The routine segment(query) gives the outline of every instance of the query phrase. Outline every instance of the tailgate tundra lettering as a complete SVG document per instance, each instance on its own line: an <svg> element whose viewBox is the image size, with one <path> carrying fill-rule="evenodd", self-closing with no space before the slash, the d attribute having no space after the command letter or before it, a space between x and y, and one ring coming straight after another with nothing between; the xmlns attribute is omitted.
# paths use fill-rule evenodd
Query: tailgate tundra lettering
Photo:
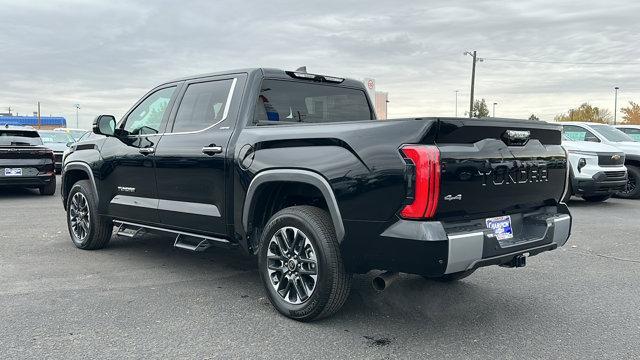
<svg viewBox="0 0 640 360"><path fill-rule="evenodd" d="M493 169L479 170L478 172L483 178L482 185L485 186L489 183L496 185L521 184L532 183L548 182L548 170L546 164L524 163L518 165L516 164L503 164L505 163L496 165Z"/></svg>

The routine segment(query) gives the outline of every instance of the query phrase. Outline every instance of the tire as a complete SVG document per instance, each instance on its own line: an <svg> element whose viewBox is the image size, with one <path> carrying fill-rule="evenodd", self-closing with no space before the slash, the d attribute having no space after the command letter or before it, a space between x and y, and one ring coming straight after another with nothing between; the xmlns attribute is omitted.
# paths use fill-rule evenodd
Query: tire
<svg viewBox="0 0 640 360"><path fill-rule="evenodd" d="M350 292L352 277L345 269L340 252L332 221L326 211L312 206L295 206L281 210L270 218L262 234L258 252L259 271L267 294L274 307L285 316L300 321L311 321L332 315L342 307ZM296 241L286 241L292 238Z"/></svg>
<svg viewBox="0 0 640 360"><path fill-rule="evenodd" d="M607 200L612 196L610 195L582 195L583 199L588 202L603 202Z"/></svg>
<svg viewBox="0 0 640 360"><path fill-rule="evenodd" d="M571 198L573 194L572 181L573 181L572 176L568 179L569 182L567 186L567 192L562 199L562 202L566 204Z"/></svg>
<svg viewBox="0 0 640 360"><path fill-rule="evenodd" d="M425 277L426 279L441 282L447 283L457 281L465 278L469 276L474 273L477 269L473 269L471 270L463 271L449 274L445 274L441 276L435 277Z"/></svg>
<svg viewBox="0 0 640 360"><path fill-rule="evenodd" d="M632 165L627 165L628 175L628 181L625 190L617 193L616 196L623 198L635 199L640 198L640 168L636 166Z"/></svg>
<svg viewBox="0 0 640 360"><path fill-rule="evenodd" d="M90 182L87 180L80 180L73 185L69 193L66 206L67 214L66 218L69 232L73 243L76 247L85 250L101 249L109 243L113 229L113 225L111 220L100 216L97 211L97 200ZM77 224L79 219L86 220L86 228L80 225L74 227L72 220L75 217ZM82 199L84 199L85 207Z"/></svg>
<svg viewBox="0 0 640 360"><path fill-rule="evenodd" d="M54 176L48 184L44 186L39 186L39 191L40 195L46 196L50 196L55 194L56 188L56 177Z"/></svg>

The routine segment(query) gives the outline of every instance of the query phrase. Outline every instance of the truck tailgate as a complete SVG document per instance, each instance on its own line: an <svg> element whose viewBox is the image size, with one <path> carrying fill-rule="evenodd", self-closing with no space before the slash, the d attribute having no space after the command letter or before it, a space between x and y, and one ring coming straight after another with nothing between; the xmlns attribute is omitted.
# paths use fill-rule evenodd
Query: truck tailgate
<svg viewBox="0 0 640 360"><path fill-rule="evenodd" d="M440 150L441 168L441 191L437 214L437 218L462 219L492 216L525 211L547 205L555 205L563 194L567 173L567 162L565 152L561 145L561 135L557 126L537 121L454 119L441 119L437 133L436 142Z"/></svg>

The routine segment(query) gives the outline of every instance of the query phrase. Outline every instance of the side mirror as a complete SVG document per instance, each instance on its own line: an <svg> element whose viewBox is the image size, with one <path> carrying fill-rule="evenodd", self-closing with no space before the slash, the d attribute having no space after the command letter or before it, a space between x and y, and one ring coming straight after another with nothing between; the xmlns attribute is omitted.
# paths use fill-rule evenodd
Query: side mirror
<svg viewBox="0 0 640 360"><path fill-rule="evenodd" d="M96 134L108 136L113 136L114 134L116 123L116 118L112 115L100 115L95 118L93 125L93 132Z"/></svg>
<svg viewBox="0 0 640 360"><path fill-rule="evenodd" d="M74 143L75 142L70 142L72 141L66 143L67 148L68 147L71 147Z"/></svg>

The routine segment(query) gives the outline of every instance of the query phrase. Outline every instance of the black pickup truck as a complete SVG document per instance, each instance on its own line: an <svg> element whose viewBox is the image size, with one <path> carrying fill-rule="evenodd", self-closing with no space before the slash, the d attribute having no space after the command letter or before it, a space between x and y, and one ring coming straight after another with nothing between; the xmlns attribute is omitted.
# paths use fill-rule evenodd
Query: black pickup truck
<svg viewBox="0 0 640 360"><path fill-rule="evenodd" d="M330 315L339 309L349 294L352 273L364 273L374 269L387 271L375 280L380 288L400 271L442 281L458 280L485 265L524 266L528 257L566 244L572 221L567 206L560 201L566 191L568 161L561 144L561 127L543 122L502 119L416 118L377 120L364 86L358 81L309 73L257 68L190 77L164 83L147 93L118 123L112 115L100 115L95 119L94 132L107 137L75 143L66 157L63 172L62 196L72 242L81 250L105 247L115 226L117 235L133 237L144 231L161 231L175 235L174 246L199 252L213 245L236 246L257 257L260 275L272 304L284 315L299 320L310 320Z"/></svg>

